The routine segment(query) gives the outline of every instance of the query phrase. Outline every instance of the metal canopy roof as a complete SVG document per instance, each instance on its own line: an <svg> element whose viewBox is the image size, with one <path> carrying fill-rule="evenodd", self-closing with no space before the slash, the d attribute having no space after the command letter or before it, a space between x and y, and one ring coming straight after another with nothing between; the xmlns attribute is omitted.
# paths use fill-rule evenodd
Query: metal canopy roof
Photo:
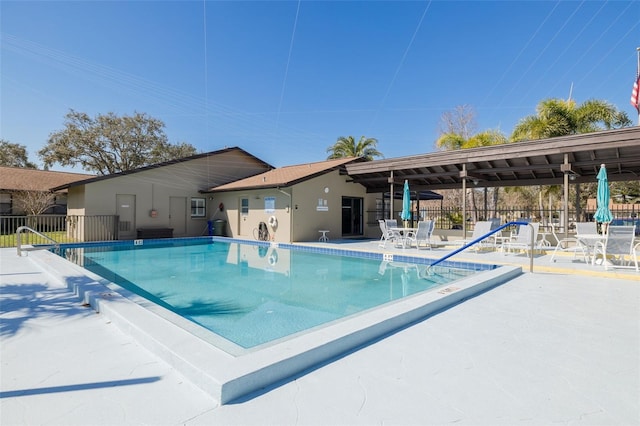
<svg viewBox="0 0 640 426"><path fill-rule="evenodd" d="M518 142L495 146L440 152L351 164L346 165L347 172L354 181L365 186L370 193L389 191L390 183L399 184L408 179L412 190L461 188L463 179L479 187L516 186L559 184L564 183L564 173L568 174L572 183L595 182L600 165L606 164L609 181L640 180L640 126L627 128L540 140Z"/></svg>

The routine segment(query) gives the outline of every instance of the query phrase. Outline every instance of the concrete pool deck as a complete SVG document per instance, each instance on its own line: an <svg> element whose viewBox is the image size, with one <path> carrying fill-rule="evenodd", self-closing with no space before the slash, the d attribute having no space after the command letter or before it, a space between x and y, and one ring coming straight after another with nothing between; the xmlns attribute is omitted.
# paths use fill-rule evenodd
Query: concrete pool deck
<svg viewBox="0 0 640 426"><path fill-rule="evenodd" d="M533 274L526 273L498 287L262 393L222 406L110 322L109 318L82 305L79 299L27 257L17 258L14 249L0 249L1 319L0 424L31 424L438 424L454 422L462 424L546 424L558 422L580 424L640 424L640 274L634 271L606 272L601 268L563 258L553 265L547 256L537 256ZM465 252L457 256L471 261L522 264L527 272L529 260L522 256ZM377 250L377 243L368 241L338 241L321 244L348 245L348 249Z"/></svg>

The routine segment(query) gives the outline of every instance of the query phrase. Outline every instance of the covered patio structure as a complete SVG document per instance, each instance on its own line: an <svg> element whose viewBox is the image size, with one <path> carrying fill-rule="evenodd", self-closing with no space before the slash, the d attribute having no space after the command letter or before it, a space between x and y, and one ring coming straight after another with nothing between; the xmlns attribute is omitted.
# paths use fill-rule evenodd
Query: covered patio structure
<svg viewBox="0 0 640 426"><path fill-rule="evenodd" d="M494 146L439 152L358 163L347 164L346 169L353 181L362 184L368 193L395 193L407 178L413 191L451 189L462 189L465 194L470 182L474 187L496 187L546 185L563 185L563 233L568 234L569 202L569 184L595 182L601 164L606 164L610 181L631 181L640 179L640 126L531 141L525 141ZM462 208L466 213L466 196ZM463 234L466 238L466 223L463 227Z"/></svg>

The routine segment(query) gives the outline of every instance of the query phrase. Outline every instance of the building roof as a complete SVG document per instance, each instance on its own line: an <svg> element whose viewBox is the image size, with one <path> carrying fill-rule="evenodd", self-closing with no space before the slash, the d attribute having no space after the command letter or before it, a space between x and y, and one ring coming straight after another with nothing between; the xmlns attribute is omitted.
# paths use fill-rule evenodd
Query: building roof
<svg viewBox="0 0 640 426"><path fill-rule="evenodd" d="M203 192L221 192L252 189L267 188L287 187L298 183L324 174L340 168L349 163L364 161L362 158L350 157L318 162L287 166L275 169L250 177L211 188L210 190Z"/></svg>
<svg viewBox="0 0 640 426"><path fill-rule="evenodd" d="M346 165L347 172L354 181L365 186L370 193L389 191L390 181L397 185L408 179L412 190L461 188L464 179L482 187L543 185L562 184L566 173L573 183L595 182L601 164L606 164L609 181L627 181L640 179L640 126L539 140L518 142L494 146L421 154L405 157L377 160L365 163L354 163Z"/></svg>
<svg viewBox="0 0 640 426"><path fill-rule="evenodd" d="M38 191L48 191L55 187L63 185L67 185L71 183L93 177L95 175L76 173L41 170L26 168L8 167L0 166L0 191L13 191L17 190Z"/></svg>
<svg viewBox="0 0 640 426"><path fill-rule="evenodd" d="M267 163L244 150L238 147L231 147L205 153L198 154L191 156L168 161L121 172L107 175L93 177L85 180L77 181L66 184L53 188L54 190L65 189L71 187L83 185L99 181L111 179L121 176L139 173L148 170L185 162L201 158L210 157L229 152L235 151L248 157L268 168L273 168L273 166Z"/></svg>

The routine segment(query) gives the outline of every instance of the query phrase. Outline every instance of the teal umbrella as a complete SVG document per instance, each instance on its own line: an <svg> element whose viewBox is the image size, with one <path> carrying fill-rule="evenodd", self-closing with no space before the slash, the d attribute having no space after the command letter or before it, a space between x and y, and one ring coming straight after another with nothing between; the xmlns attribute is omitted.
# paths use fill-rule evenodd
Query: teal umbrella
<svg viewBox="0 0 640 426"><path fill-rule="evenodd" d="M408 180L405 180L404 185L402 205L401 220L407 221L412 218L411 209L411 205L410 192L409 187Z"/></svg>
<svg viewBox="0 0 640 426"><path fill-rule="evenodd" d="M610 192L608 182L607 172L604 164L603 163L597 177L598 181L597 192L597 209L594 215L594 219L598 222L603 223L608 223L612 221L613 217L609 207Z"/></svg>

